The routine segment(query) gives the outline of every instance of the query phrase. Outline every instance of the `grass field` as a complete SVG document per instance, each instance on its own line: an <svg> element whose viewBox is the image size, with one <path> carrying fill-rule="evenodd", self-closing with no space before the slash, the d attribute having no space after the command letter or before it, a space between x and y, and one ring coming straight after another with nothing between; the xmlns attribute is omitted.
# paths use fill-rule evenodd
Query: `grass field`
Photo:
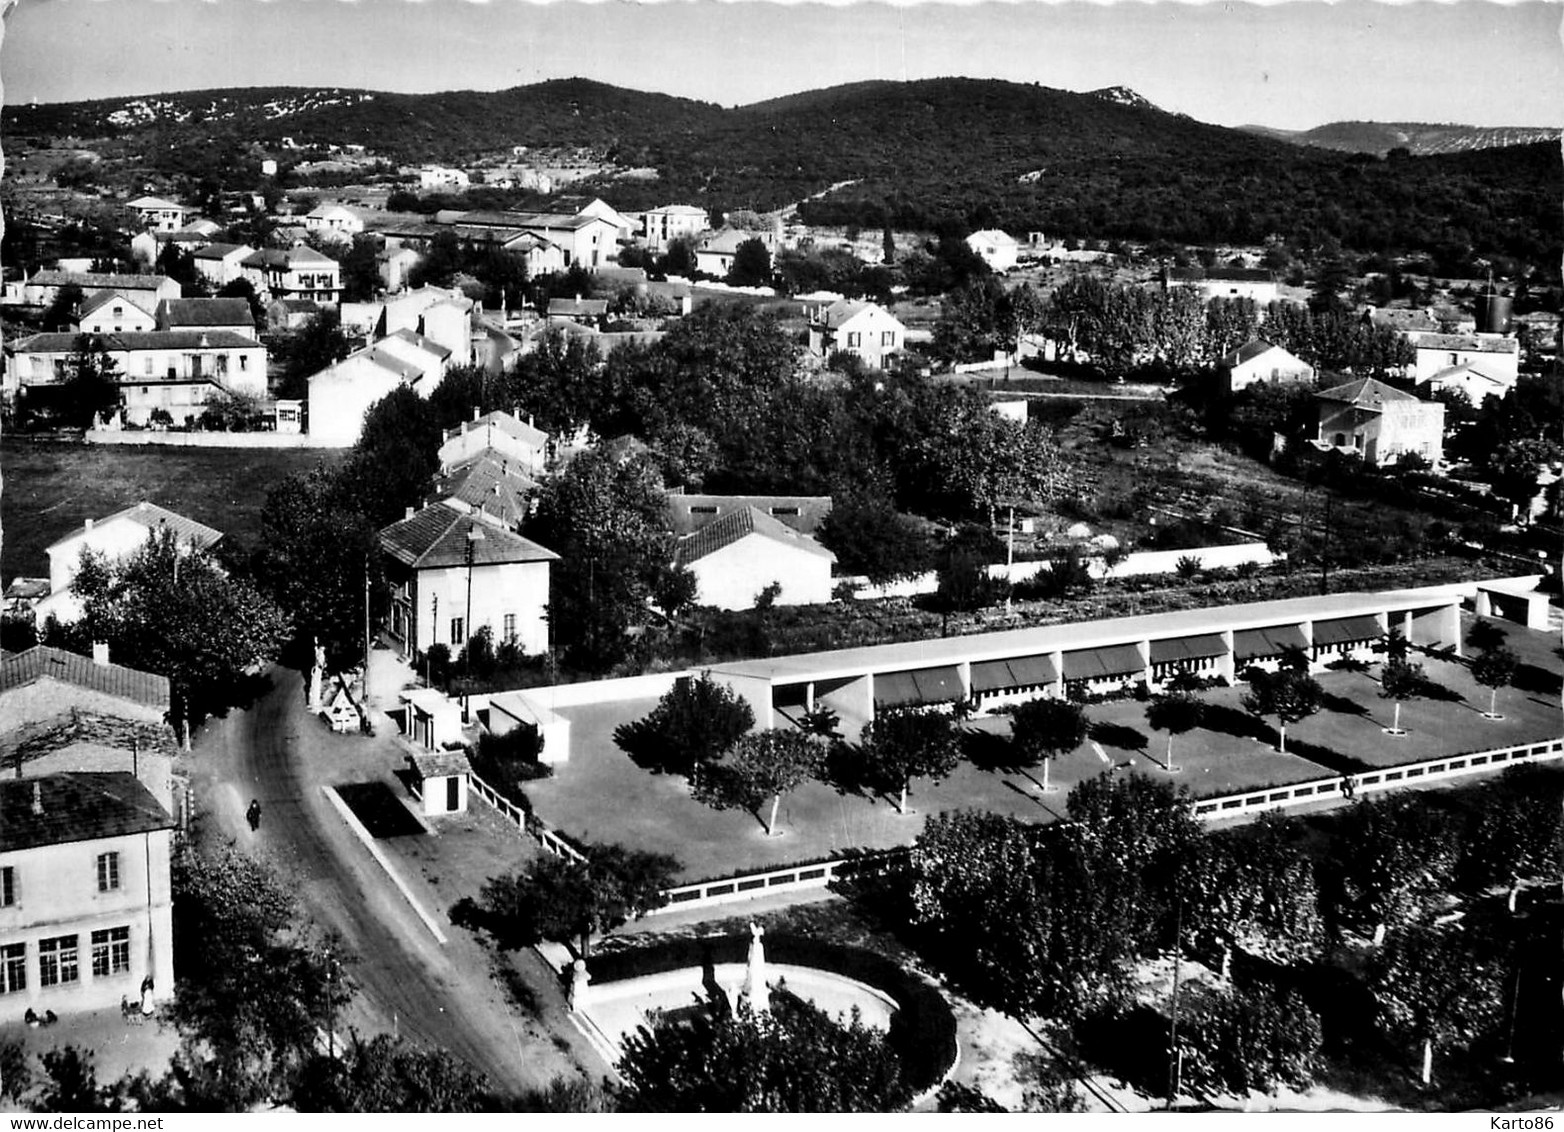
<svg viewBox="0 0 1564 1132"><path fill-rule="evenodd" d="M27 441L8 436L0 444L0 473L5 478L0 503L5 535L0 575L6 582L17 575L48 576L45 548L80 527L87 518L100 518L145 499L216 528L246 549L253 548L267 489L290 474L343 458L340 452L310 450L130 448Z"/></svg>

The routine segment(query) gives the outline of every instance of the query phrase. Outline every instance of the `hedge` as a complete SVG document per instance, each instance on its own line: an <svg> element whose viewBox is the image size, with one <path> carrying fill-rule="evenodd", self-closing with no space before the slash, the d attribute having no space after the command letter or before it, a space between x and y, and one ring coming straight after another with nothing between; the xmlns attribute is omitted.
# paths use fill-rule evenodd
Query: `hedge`
<svg viewBox="0 0 1564 1132"><path fill-rule="evenodd" d="M874 952L801 936L767 933L764 940L768 961L817 969L851 978L882 991L896 1003L887 1040L900 1059L904 1078L915 1095L938 1085L957 1057L956 1019L947 1002L935 987L891 960ZM751 937L735 934L709 937L665 939L649 946L592 955L587 964L593 985L600 985L684 968L746 962Z"/></svg>

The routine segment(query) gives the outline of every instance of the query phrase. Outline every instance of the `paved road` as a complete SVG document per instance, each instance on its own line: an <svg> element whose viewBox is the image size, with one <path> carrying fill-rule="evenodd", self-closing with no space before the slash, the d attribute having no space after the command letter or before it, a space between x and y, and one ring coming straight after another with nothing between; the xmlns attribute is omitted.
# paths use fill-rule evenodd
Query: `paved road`
<svg viewBox="0 0 1564 1132"><path fill-rule="evenodd" d="M490 961L483 949L465 932L453 932L450 945L441 947L324 798L320 783L354 779L353 767L369 760L385 768L398 760L390 740L334 735L305 711L299 674L277 668L273 691L253 707L211 724L197 744L197 762L211 774L203 802L224 832L279 862L298 882L306 905L316 922L338 934L355 960L349 973L361 992L356 1006L339 1025L339 1031L390 1032L457 1054L506 1090L544 1086L558 1069L557 1058L525 1047L502 991L490 976ZM252 797L261 801L262 830L252 835L242 815Z"/></svg>

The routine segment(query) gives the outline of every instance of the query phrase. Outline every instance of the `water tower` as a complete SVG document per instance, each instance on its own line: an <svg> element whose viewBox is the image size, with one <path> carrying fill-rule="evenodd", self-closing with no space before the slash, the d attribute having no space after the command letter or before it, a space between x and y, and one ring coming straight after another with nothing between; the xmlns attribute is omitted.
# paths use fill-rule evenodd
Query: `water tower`
<svg viewBox="0 0 1564 1132"><path fill-rule="evenodd" d="M1488 334L1509 334L1511 327L1512 309L1513 299L1507 295L1500 295L1495 288L1490 277L1487 292L1477 298L1476 315L1476 328L1478 332Z"/></svg>

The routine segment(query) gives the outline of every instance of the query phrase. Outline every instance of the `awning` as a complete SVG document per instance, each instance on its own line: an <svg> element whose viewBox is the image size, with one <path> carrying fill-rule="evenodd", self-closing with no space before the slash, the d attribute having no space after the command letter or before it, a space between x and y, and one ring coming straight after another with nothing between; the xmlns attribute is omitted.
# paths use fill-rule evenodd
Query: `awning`
<svg viewBox="0 0 1564 1132"><path fill-rule="evenodd" d="M1362 642L1376 640L1386 634L1376 617L1361 616L1339 619L1316 621L1313 627L1313 637L1315 646L1334 645L1349 642Z"/></svg>
<svg viewBox="0 0 1564 1132"><path fill-rule="evenodd" d="M1150 643L1150 657L1153 664L1172 663L1188 660L1197 660L1226 655L1227 647L1220 633L1163 640L1155 640Z"/></svg>
<svg viewBox="0 0 1564 1132"><path fill-rule="evenodd" d="M1240 630L1234 632L1234 653L1236 661L1244 661L1259 657L1279 656L1289 647L1307 648L1307 644L1301 628L1295 624L1262 629Z"/></svg>
<svg viewBox="0 0 1564 1132"><path fill-rule="evenodd" d="M1057 675L1050 658L1045 656L1032 656L997 661L973 662L971 669L972 691L977 692L1052 684L1056 681Z"/></svg>
<svg viewBox="0 0 1564 1132"><path fill-rule="evenodd" d="M953 665L934 668L874 674L874 700L876 704L888 707L910 704L926 704L954 701L962 698L963 691L958 672Z"/></svg>
<svg viewBox="0 0 1564 1132"><path fill-rule="evenodd" d="M1064 676L1066 680L1077 680L1118 677L1143 672L1145 665L1138 648L1132 644L1071 651L1063 654Z"/></svg>

